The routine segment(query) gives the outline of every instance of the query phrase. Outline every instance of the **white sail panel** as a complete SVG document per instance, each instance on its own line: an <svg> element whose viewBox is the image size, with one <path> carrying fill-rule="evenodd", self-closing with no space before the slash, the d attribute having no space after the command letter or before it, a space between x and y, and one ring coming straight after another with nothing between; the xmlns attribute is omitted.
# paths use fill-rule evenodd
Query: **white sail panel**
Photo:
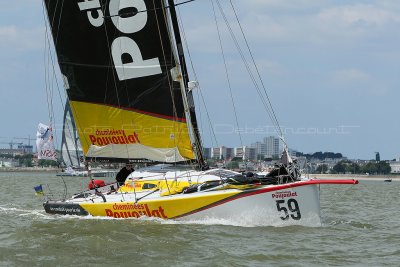
<svg viewBox="0 0 400 267"><path fill-rule="evenodd" d="M61 150L62 155L62 159L66 166L81 167L81 163L80 160L83 155L82 147L80 141L76 128L75 122L73 117L69 103L68 104L68 100L65 107L64 117L63 130Z"/></svg>

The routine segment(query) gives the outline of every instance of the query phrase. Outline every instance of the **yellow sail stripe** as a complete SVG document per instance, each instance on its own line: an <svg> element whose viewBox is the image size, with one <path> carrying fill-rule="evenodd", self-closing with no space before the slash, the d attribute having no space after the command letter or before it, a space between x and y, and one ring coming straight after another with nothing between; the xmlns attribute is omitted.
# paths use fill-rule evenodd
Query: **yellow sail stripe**
<svg viewBox="0 0 400 267"><path fill-rule="evenodd" d="M74 101L70 101L71 107L76 123L84 154L86 154L91 145L102 146L109 144L132 144L139 143L145 146L153 148L172 148L177 147L181 155L188 160L194 159L188 128L186 122L172 119L156 117L156 114L152 115L141 113L137 111L127 110L105 105Z"/></svg>

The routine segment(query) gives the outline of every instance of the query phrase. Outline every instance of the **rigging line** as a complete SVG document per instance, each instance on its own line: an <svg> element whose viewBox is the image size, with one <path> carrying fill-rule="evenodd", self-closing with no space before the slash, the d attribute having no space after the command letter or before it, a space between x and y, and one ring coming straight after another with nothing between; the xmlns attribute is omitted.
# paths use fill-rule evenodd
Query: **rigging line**
<svg viewBox="0 0 400 267"><path fill-rule="evenodd" d="M51 126L53 119L52 117L53 115L51 107L51 89L50 74L48 70L48 67L45 67L45 88L46 94L47 108L49 119L49 123ZM45 66L48 66L49 64L49 59L45 50L44 58L44 62Z"/></svg>
<svg viewBox="0 0 400 267"><path fill-rule="evenodd" d="M176 34L179 34L179 23L175 10L175 17L178 29L175 29L174 21L173 21L171 9L169 11L169 22L170 22L169 26L170 34L175 38L175 42L171 45L173 50L170 52L174 53L178 71L181 76L179 83L180 85L181 96L183 104L185 119L186 117L186 123L189 137L191 142L193 141L196 146L197 147L193 148L193 144L191 143L192 147L191 150L197 161L198 166L200 158L199 155L202 151L199 152L198 150L201 146L201 143L195 131L192 118L188 99L187 90L188 85L184 83L188 81L188 73L185 73L185 69L188 70L185 67L184 59L179 50L178 44L176 38L177 38ZM196 166L196 163L192 164ZM187 78L185 81L185 76Z"/></svg>
<svg viewBox="0 0 400 267"><path fill-rule="evenodd" d="M53 55L50 50L50 47L49 49L49 53L51 58L53 69L54 78L55 76L56 78L55 61ZM60 85L58 84L58 80L59 79L55 78L59 95L61 104L64 105L62 97L60 90ZM62 9L60 14L58 26L57 31L57 36L55 42L55 46L57 43L58 37L60 30L61 19ZM67 93L65 89L64 92L64 93L66 101L69 101L69 98ZM67 80L63 79L64 87L66 90L67 88ZM52 20L53 22L53 23L50 23L50 19L49 22L50 26L53 26L54 21L56 12L54 12L54 16ZM48 33L47 35L47 38L48 46L51 47ZM80 121L76 112L74 112L76 116L75 116L76 121ZM71 135L76 135L73 133L71 133L71 131L70 127L68 127ZM74 110L74 106L70 106L71 112L73 108ZM46 32L48 32L47 28L48 28L46 23ZM77 144L76 146L76 150L78 150ZM56 7L58 5L58 1L57 0L57 4ZM62 5L63 7L64 2L64 0Z"/></svg>
<svg viewBox="0 0 400 267"><path fill-rule="evenodd" d="M254 85L255 85L256 89L259 89L258 84L255 79L248 64L246 59L245 58L241 48L240 47L239 43L234 33L222 8L222 7L218 1L217 0L218 6L219 4L220 11L224 19L226 25L230 33L232 40L233 40L245 66Z"/></svg>
<svg viewBox="0 0 400 267"><path fill-rule="evenodd" d="M66 151L70 162L72 166L73 164L73 157L75 157L78 164L78 166L80 166L78 150L78 144L77 142L78 140L76 136L76 128L71 112L71 108L68 101L67 101L65 105L64 117L63 124L63 134L62 147L64 146L66 147ZM72 141L72 146L74 146L70 149L69 150L69 145L67 139L67 134L69 131L69 137ZM75 149L75 153L72 155L71 151L73 150L71 149ZM65 127L67 127L67 130L65 130ZM72 131L71 133L71 129L72 127Z"/></svg>
<svg viewBox="0 0 400 267"><path fill-rule="evenodd" d="M172 106L172 111L174 115L174 117L178 118L176 107L174 94L173 83L174 82L171 76L170 75L167 64L167 59L166 50L163 43L161 30L160 27L160 22L157 13L157 11L154 11L156 21L160 44L162 52L163 59L165 63L165 68L166 76L168 81L168 85L171 98ZM169 31L168 26L167 15L164 8L162 8L164 21L167 31ZM177 144L177 138L173 138L175 139L171 139L171 144L173 141L173 143L176 148ZM177 124L174 120L173 126L174 132L177 132ZM171 57L173 57L173 45L171 40L169 40L171 45ZM156 4L154 0L152 1L153 5L153 8L156 9ZM172 33L169 32L169 36L171 39ZM163 0L160 4L162 5L164 4ZM175 158L176 160L176 156L175 154Z"/></svg>
<svg viewBox="0 0 400 267"><path fill-rule="evenodd" d="M108 16L103 16L103 18L123 17L126 16L133 16L139 13L150 12L156 12L163 9L164 10L168 8L170 8L170 6L167 6L159 8L154 7L153 9L139 10L132 12L120 13L116 15ZM196 0L189 0L175 4L173 5L176 7L185 4L195 1Z"/></svg>
<svg viewBox="0 0 400 267"><path fill-rule="evenodd" d="M265 107L270 118L272 123L274 123L276 128L276 123L271 114L270 108L269 105L267 105L257 82L245 57L237 39L232 29L229 24L228 20L218 0L217 0L221 13L230 32L232 40L233 40L236 46L244 64L253 83L257 91L264 106Z"/></svg>
<svg viewBox="0 0 400 267"><path fill-rule="evenodd" d="M46 38L45 41L45 50L43 56L44 56L43 61L44 59L45 71L44 75L45 83L45 90L46 94L47 108L49 120L51 121L51 116L49 98L49 91L48 93L49 88L48 81L48 71L47 73L48 68L46 67L48 62L46 50L47 46L46 43ZM46 32L47 34L47 31Z"/></svg>
<svg viewBox="0 0 400 267"><path fill-rule="evenodd" d="M265 86L263 80L256 63L252 52L250 48L249 44L245 35L239 19L235 8L232 2L232 0L230 0L230 3L231 5L236 18L236 20L239 26L244 40L247 47L249 53L251 57L253 64L255 68L265 94L267 98L268 102L270 106L274 117L277 124L279 128L279 132L282 137L283 135L283 134L276 115L271 102Z"/></svg>
<svg viewBox="0 0 400 267"><path fill-rule="evenodd" d="M48 25L45 18L47 17L45 13L45 6L43 1L42 3L43 9L43 13L45 25L46 32L45 33L45 40L47 40L47 44L45 44L48 49L48 53L50 58L52 67L53 79L55 80L58 93L60 100L61 105L64 106L64 103L61 92L60 91L60 86L56 75L56 71L55 62L53 54L51 50L51 45L49 35ZM55 135L55 142L57 146L58 141L57 135ZM68 99L66 91L64 89L65 98ZM64 87L66 88L66 86L64 83ZM59 27L60 23L60 21L58 26ZM53 113L54 115L54 111L53 109ZM59 28L58 29L57 31L59 31Z"/></svg>
<svg viewBox="0 0 400 267"><path fill-rule="evenodd" d="M213 136L217 147L219 146L218 143L216 136L216 135L212 126L212 123L211 118L209 114L205 100L201 89L200 84L198 86L198 91L204 107L208 121L209 125L209 129L211 133L212 138ZM196 70L195 70L191 54L189 48L188 42L187 41L185 32L184 28L183 23L180 22L180 27L182 30L182 34L186 49L189 59L192 71L194 75L195 80L198 81L198 78ZM180 12L178 8L178 12L181 18Z"/></svg>
<svg viewBox="0 0 400 267"><path fill-rule="evenodd" d="M179 20L177 19L178 24L181 31L181 38L183 38L182 48L182 50L184 46L186 49L187 54L189 58L190 63L195 80L198 81L197 73L196 72L194 68L193 63L190 52L188 43L187 41L182 18L179 8L177 10L176 8L177 17L179 17ZM205 109L208 119L209 124L211 125L210 120L206 106L204 104ZM199 119L201 123L202 121L202 116L201 107L199 107L199 111L200 117ZM195 103L193 95L193 90L192 93L192 97L193 105L195 105ZM199 126L197 126L197 132L198 130L200 136L200 131L201 131ZM202 140L200 140L201 144L200 145L201 148L203 148ZM200 88L201 89L199 85L198 86L198 90L201 94ZM199 99L199 94L197 94L197 99ZM187 77L189 77L189 73L187 73ZM210 141L213 143L213 140ZM211 127L208 129L212 129ZM210 135L212 136L212 132ZM187 68L186 71L188 72ZM199 149L199 148L200 147L196 148ZM195 108L196 110L196 105Z"/></svg>
<svg viewBox="0 0 400 267"><path fill-rule="evenodd" d="M48 61L51 61L53 66L53 72L55 75L54 64L54 63L51 52L51 46L49 42L49 33L46 20L45 9L44 2L42 2L43 11L43 15L45 24L45 50L49 52L48 55L49 53ZM54 115L53 95L53 91L54 90L48 89L51 90L51 99L50 103L51 107L48 107L50 112L52 113L53 119L50 119L51 123L51 124L55 124ZM58 140L57 135L53 135L54 137L55 143L57 147ZM58 93L59 91L58 85L57 81L57 78L53 77L53 82L56 81L57 85ZM48 78L50 81L50 76L51 76L48 72ZM46 71L50 68L46 67L45 66L45 71ZM50 86L51 88L53 87L51 86ZM47 43L46 41L47 39Z"/></svg>
<svg viewBox="0 0 400 267"><path fill-rule="evenodd" d="M54 76L52 75L50 75L52 73L49 73L50 83L49 91L50 95L49 93L50 110L51 114L50 126L51 128L55 127L55 123L54 108L53 100L54 92ZM48 57L49 65L51 64L51 57ZM54 140L57 145L57 142L53 135Z"/></svg>
<svg viewBox="0 0 400 267"><path fill-rule="evenodd" d="M275 126L276 128L276 123L272 116L272 111L271 113L270 108L267 104L264 98L257 82L245 57L237 39L233 32L232 28L230 26L226 16L218 0L217 0L221 13L230 32L232 38L236 46L244 64L253 83L258 93L263 104L267 111L268 116L270 117L271 121Z"/></svg>
<svg viewBox="0 0 400 267"><path fill-rule="evenodd" d="M250 77L256 90L259 95L262 102L267 112L267 113L275 127L277 132L279 132L278 128L277 127L276 122L272 116L272 111L271 113L270 108L267 104L257 82L245 57L241 48L240 47L239 43L234 34L232 29L229 24L228 20L225 14L219 1L217 0L216 1L219 7L221 13L224 19L226 25L230 33L232 39L240 55Z"/></svg>
<svg viewBox="0 0 400 267"><path fill-rule="evenodd" d="M116 84L117 84L115 80L115 74L114 77L114 82L116 87L115 90L116 92L120 90L118 89L121 89L121 96L123 93L122 89L125 89L125 92L127 96L128 101L128 105L130 105L130 99L128 89L128 81L126 80L124 80L122 86L121 84L121 88L118 88ZM130 156L130 155L127 142L125 142L124 147L125 145L126 154L129 160ZM121 126L121 128L124 128L125 123L124 120L124 116L120 116ZM119 108L121 108L121 104L119 98L119 93L117 93L118 104ZM122 42L120 42L119 45L120 51L124 51L122 49ZM125 68L123 64L122 70L125 77ZM117 29L114 29L114 35L117 31ZM106 89L107 87L107 82L105 85ZM107 38L107 45L108 43L108 36ZM104 25L106 25L105 21L104 20ZM119 24L119 19L118 22ZM135 195L136 197L136 192Z"/></svg>
<svg viewBox="0 0 400 267"><path fill-rule="evenodd" d="M179 24L176 12L175 7L170 9L171 20L173 24L173 28L175 36L179 61L181 64L182 77L181 84L182 95L184 96L184 104L187 110L185 110L186 116L190 121L188 123L189 130L191 130L190 135L194 138L190 140L194 142L192 145L192 149L195 154L197 158L198 166L202 168L206 166L203 155L201 137L200 137L198 125L195 112L195 107L194 103L193 94L188 88L189 77L187 72L187 68L185 60L182 41L179 29ZM173 0L169 0L168 2L174 4Z"/></svg>
<svg viewBox="0 0 400 267"><path fill-rule="evenodd" d="M45 68L44 78L45 80L45 89L47 106L48 115L49 121L51 116L49 106L48 94L48 89L49 85L48 84L48 80L47 65L47 54L45 50L44 53L44 59L43 57Z"/></svg>
<svg viewBox="0 0 400 267"><path fill-rule="evenodd" d="M58 19L57 36L56 34L55 42L56 46L58 43L58 38L60 31L60 27L61 19L63 14L63 10L64 0L62 0L62 2L60 10L60 15ZM55 25L51 25L52 27Z"/></svg>
<svg viewBox="0 0 400 267"><path fill-rule="evenodd" d="M223 48L222 41L220 33L219 26L215 10L215 6L214 5L213 0L211 0L212 5L213 9L214 18L217 30L218 36L221 52L222 58L224 63L224 67L227 81L230 95L234 113L235 116L236 126L239 130L239 123L236 108L232 91L232 88L229 75L228 68L226 62L225 54ZM240 141L242 148L243 146L243 140L240 131L238 131Z"/></svg>
<svg viewBox="0 0 400 267"><path fill-rule="evenodd" d="M123 82L123 85L125 86L120 86L124 88L126 93L129 105L131 105L130 95L128 91L128 81L126 78ZM116 26L114 29L114 36L116 36L118 35L118 31ZM123 65L122 70L125 77L125 65ZM107 89L108 85L106 80L106 87L105 98L106 96ZM122 42L120 42L120 49L122 52ZM120 22L119 17L118 19L118 25ZM103 21L104 25L106 23L105 20ZM104 10L103 13L104 15ZM107 40L108 42L108 37ZM112 67L111 70L112 72Z"/></svg>
<svg viewBox="0 0 400 267"><path fill-rule="evenodd" d="M60 63L64 65L75 66L91 67L98 68L104 68L108 69L113 66L111 65L101 65L80 63L68 61L59 61ZM167 66L169 65L164 65L160 63L161 68L162 67ZM117 32L117 30L114 31Z"/></svg>
<svg viewBox="0 0 400 267"><path fill-rule="evenodd" d="M49 24L51 28L53 28L55 17L56 19L56 12L55 12L57 9L57 5L58 7L59 0L57 0L54 8L54 14L52 18L49 17ZM44 1L41 2L44 4Z"/></svg>
<svg viewBox="0 0 400 267"><path fill-rule="evenodd" d="M186 48L187 55L189 56L189 59L192 70L192 72L194 75L195 80L198 81L197 75L195 69L194 71L193 63L190 52L185 32L181 14L179 9L176 9L177 17L177 22L181 31L181 39L182 53L184 53L183 49ZM204 148L201 138L197 138L198 134L200 136L201 129L198 123L196 127L197 129L197 135L196 133L192 126L194 139L198 144L195 149L196 149L195 153L198 155L199 153L204 154L203 152L198 150ZM193 95L193 91L191 91L191 99L195 114L194 114L196 117L196 107L195 103L196 103ZM202 113L203 112L199 111L200 117L199 119L201 123L202 121ZM187 77L189 81L189 74L186 66ZM203 162L206 162L205 159L204 155L201 157L203 158ZM208 112L206 108L205 109L207 116ZM208 115L208 122L210 123L210 120ZM198 91L200 90L200 86L198 86ZM197 95L197 99L199 97L198 93ZM179 19L178 21L178 17L179 15ZM182 43L182 39L183 37L183 41Z"/></svg>
<svg viewBox="0 0 400 267"><path fill-rule="evenodd" d="M171 49L171 57L174 58L176 66L175 67L178 71L179 72L179 54L178 49L176 45L176 42L173 42L174 38L175 38L173 24L171 15L171 11L169 9L169 16L167 13L167 9L163 7L162 13L163 11L165 23L168 33L170 37ZM188 135L190 139L190 127L189 129L190 117L186 118L185 107L184 102L183 104L184 98L182 94L182 88L180 94L182 98L182 102L184 110L183 109L183 114L185 117L186 120L187 118L186 124L188 128ZM184 138L185 132L181 130L179 130L178 136L179 140ZM192 162L188 161L187 163L186 160L183 164L187 166L192 165ZM173 108L175 113L177 113L176 109L175 100L173 100ZM175 132L176 130L177 124L175 123L174 122ZM180 73L182 77L181 79L183 79L183 77L184 73ZM179 86L181 87L183 83L179 82ZM163 49L163 54L164 56L164 51L163 44L161 44ZM174 138L175 142L174 144L177 145L176 138L175 140ZM167 2L167 1L163 2L166 6ZM177 162L175 162L174 165L177 166ZM168 80L170 79L168 74ZM173 84L173 80L172 83L170 84Z"/></svg>
<svg viewBox="0 0 400 267"><path fill-rule="evenodd" d="M118 88L116 81L116 75L114 71L112 71L112 72L114 87L117 99L118 107L121 107L120 99L119 95ZM104 31L106 36L108 51L111 51L111 46L110 45L108 32L107 27L105 21L103 23L104 27ZM90 145L87 139L85 137L85 142L87 147L90 147ZM113 59L112 58L111 52L109 54L109 59L111 63ZM102 9L103 14L105 14L105 11L106 7L104 6L103 5L101 11ZM128 158L129 160L129 150L127 149L127 145L126 143L126 147ZM123 126L124 124L123 117L121 115L121 120ZM106 86L107 88L107 83ZM85 154L84 157L85 159ZM81 141L82 143L82 140Z"/></svg>
<svg viewBox="0 0 400 267"><path fill-rule="evenodd" d="M163 57L165 64L164 63L165 69L167 76L169 88L172 101L172 105L173 109L172 111L174 115L174 117L178 118L175 102L173 87L173 81L170 76L168 72L168 68L166 55L161 32L160 28L160 24L156 11L155 12L155 16L157 24L157 28L159 36L161 48L162 49ZM167 15L165 12L165 8L160 8L164 11L163 15L165 24L170 38L172 37L170 32L169 31L167 26L168 25ZM170 39L171 47L171 57L173 57L173 50L172 52L173 45ZM155 3L154 0L153 1L153 7L155 7Z"/></svg>

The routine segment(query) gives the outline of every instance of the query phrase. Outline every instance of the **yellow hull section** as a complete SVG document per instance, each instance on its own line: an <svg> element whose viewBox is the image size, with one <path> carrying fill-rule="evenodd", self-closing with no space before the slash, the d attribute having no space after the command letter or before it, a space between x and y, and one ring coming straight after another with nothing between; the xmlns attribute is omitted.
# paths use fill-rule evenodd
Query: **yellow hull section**
<svg viewBox="0 0 400 267"><path fill-rule="evenodd" d="M182 197L172 196L168 196L158 199L151 199L140 201L136 204L131 202L105 203L90 203L80 204L80 206L93 216L104 216L116 218L123 218L147 216L148 217L157 217L165 219L175 218L184 216L197 211L211 207L215 204L233 196L238 195L241 191L233 190L226 191L225 190L211 194L193 195L189 195Z"/></svg>
<svg viewBox="0 0 400 267"><path fill-rule="evenodd" d="M162 180L157 179L155 180L136 180L134 181L130 179L125 182L125 184L118 189L118 192L127 193L141 192L150 190L158 190L161 192L161 196L171 195L175 194L180 193L186 188L195 183L190 183L187 181Z"/></svg>

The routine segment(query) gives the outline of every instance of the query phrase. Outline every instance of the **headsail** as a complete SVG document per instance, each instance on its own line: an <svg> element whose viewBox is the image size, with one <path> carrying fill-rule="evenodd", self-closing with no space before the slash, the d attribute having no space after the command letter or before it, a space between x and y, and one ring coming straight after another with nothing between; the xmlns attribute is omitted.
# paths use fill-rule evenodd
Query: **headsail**
<svg viewBox="0 0 400 267"><path fill-rule="evenodd" d="M44 0L46 7L61 70L65 78L66 89L84 153L88 157L98 157L112 159L147 159L163 162L175 162L195 159L192 147L180 86L181 73L178 69L166 10L164 1L138 0L134 1L118 0L97 0L65 1L62 4L58 1Z"/></svg>
<svg viewBox="0 0 400 267"><path fill-rule="evenodd" d="M65 106L64 115L63 125L62 142L61 147L62 159L66 166L81 167L82 163L80 161L83 153L82 150L82 146L80 142L75 123L69 103L68 101Z"/></svg>

